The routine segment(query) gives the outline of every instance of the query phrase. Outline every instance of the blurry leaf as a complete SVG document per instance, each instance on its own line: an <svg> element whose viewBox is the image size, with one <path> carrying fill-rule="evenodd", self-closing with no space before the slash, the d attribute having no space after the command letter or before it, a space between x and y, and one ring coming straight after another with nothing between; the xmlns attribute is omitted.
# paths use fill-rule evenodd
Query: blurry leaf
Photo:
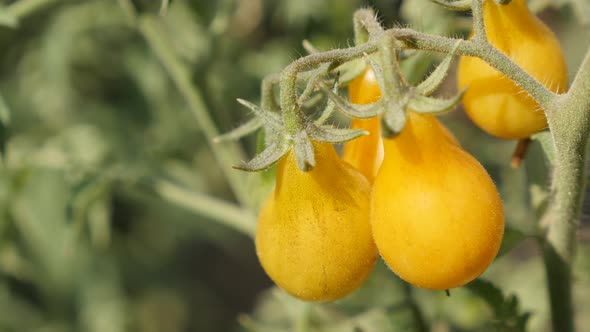
<svg viewBox="0 0 590 332"><path fill-rule="evenodd" d="M81 315L81 326L80 330L91 332L101 332L105 331L114 332L122 332L127 331L126 326L128 315L123 298L123 293L120 288L119 281L114 271L106 264L99 264L97 270L92 272L85 280L80 296L79 302Z"/></svg>
<svg viewBox="0 0 590 332"><path fill-rule="evenodd" d="M0 94L0 125L2 124L6 126L10 123L10 111L2 96L1 92Z"/></svg>
<svg viewBox="0 0 590 332"><path fill-rule="evenodd" d="M25 301L8 288L6 284L0 282L0 312L7 313L11 313L0 315L0 331L32 331L35 329L41 328L44 324L43 314L42 314L31 304Z"/></svg>
<svg viewBox="0 0 590 332"><path fill-rule="evenodd" d="M14 28L18 27L19 21L18 23L18 18L14 15L6 10L6 8L1 5L0 6L0 27L3 26L10 28Z"/></svg>
<svg viewBox="0 0 590 332"><path fill-rule="evenodd" d="M28 252L32 254L34 262L38 264L37 272L43 276L40 285L47 295L58 296L71 292L79 270L86 258L84 248L80 246L72 247L73 234L70 229L66 227L66 204L68 193L68 187L64 180L62 172L50 169L37 168L31 171L31 173L24 181L22 189L15 195L11 210L17 230L23 240Z"/></svg>
<svg viewBox="0 0 590 332"><path fill-rule="evenodd" d="M298 28L311 19L316 18L326 11L326 1L308 0L299 0L297 1L283 1L279 2L279 17L292 28Z"/></svg>
<svg viewBox="0 0 590 332"><path fill-rule="evenodd" d="M512 227L510 225L506 225L504 232L504 235L500 249L496 257L500 257L509 252L514 248L520 244L524 240L528 238L524 233L519 230Z"/></svg>
<svg viewBox="0 0 590 332"><path fill-rule="evenodd" d="M526 324L531 314L527 312L521 312L517 297L514 295L505 296L502 291L490 282L480 278L475 280L466 286L465 287L473 293L482 298L490 306L494 313L495 318L492 324L501 331L522 332L526 331Z"/></svg>
<svg viewBox="0 0 590 332"><path fill-rule="evenodd" d="M211 53L211 42L205 28L200 21L199 17L193 14L189 7L189 3L184 1L178 1L170 6L165 16L161 20L163 24L165 36L168 42L173 48L176 54L186 61L192 63L197 63L201 61ZM168 0L159 0L163 2Z"/></svg>

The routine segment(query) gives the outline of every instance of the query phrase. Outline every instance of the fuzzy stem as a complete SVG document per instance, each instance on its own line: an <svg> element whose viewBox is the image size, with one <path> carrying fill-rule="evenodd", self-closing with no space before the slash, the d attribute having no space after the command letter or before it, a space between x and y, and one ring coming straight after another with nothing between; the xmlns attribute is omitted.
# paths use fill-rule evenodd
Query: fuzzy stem
<svg viewBox="0 0 590 332"><path fill-rule="evenodd" d="M588 149L590 133L590 49L589 49L568 93L557 98L555 102L546 109L547 118L555 146L555 155L553 179L550 201L547 211L543 217L541 225L546 228L546 240L543 245L543 249L550 296L553 330L558 331L569 332L574 330L572 300L571 271L571 264L575 256L576 232L586 188Z"/></svg>
<svg viewBox="0 0 590 332"><path fill-rule="evenodd" d="M455 54L477 57L485 61L491 66L501 72L524 90L528 92L543 109L547 109L548 104L552 102L556 95L514 62L508 57L490 44L486 42L479 42L471 40L460 42ZM419 32L406 28L404 29L393 29L389 30L401 43L400 47L448 53L451 53L456 44L458 39L432 35Z"/></svg>
<svg viewBox="0 0 590 332"><path fill-rule="evenodd" d="M372 53L376 51L378 45L374 43L368 43L345 49L337 49L320 53L316 53L300 58L293 62L282 71L280 82L280 103L286 130L289 135L294 136L303 128L304 123L304 119L297 101L298 97L297 84L298 73L321 64L331 62L345 62L353 60L361 56L366 53Z"/></svg>
<svg viewBox="0 0 590 332"><path fill-rule="evenodd" d="M366 43L371 39L379 35L383 32L383 29L377 20L374 11L370 9L361 9L355 12L353 20L354 21L355 43L356 45L360 45Z"/></svg>
<svg viewBox="0 0 590 332"><path fill-rule="evenodd" d="M482 0L472 0L472 10L474 30L474 37L473 35L474 40L482 42L487 42L487 36L486 36L484 20L483 15L483 5Z"/></svg>

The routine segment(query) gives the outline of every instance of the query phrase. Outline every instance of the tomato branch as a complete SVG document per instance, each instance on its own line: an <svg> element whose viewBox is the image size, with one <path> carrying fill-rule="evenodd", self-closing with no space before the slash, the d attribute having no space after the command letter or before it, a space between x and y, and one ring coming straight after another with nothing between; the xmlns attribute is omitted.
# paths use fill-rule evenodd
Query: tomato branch
<svg viewBox="0 0 590 332"><path fill-rule="evenodd" d="M548 103L552 101L556 95L516 64L507 56L487 42L480 42L468 40L461 43L456 50L456 54L478 57L486 62L509 78L526 91L545 109ZM387 30L391 33L400 41L400 47L446 53L451 53L458 39L422 33L408 28L396 29Z"/></svg>
<svg viewBox="0 0 590 332"><path fill-rule="evenodd" d="M571 264L575 255L576 235L585 193L587 173L588 145L590 134L590 48L569 90L566 94L558 96L553 104L545 109L555 148L555 157L550 202L541 224L546 229L546 240L543 249L550 296L554 331L573 331L572 287L571 282Z"/></svg>

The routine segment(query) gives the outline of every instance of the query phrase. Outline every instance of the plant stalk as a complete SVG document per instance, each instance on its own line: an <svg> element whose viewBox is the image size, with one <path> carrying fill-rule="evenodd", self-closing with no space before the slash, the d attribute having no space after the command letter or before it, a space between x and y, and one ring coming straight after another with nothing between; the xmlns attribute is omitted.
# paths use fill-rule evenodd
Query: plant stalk
<svg viewBox="0 0 590 332"><path fill-rule="evenodd" d="M479 42L471 40L467 40L460 43L455 52L458 55L474 56L481 59L513 81L517 85L530 94L533 99L544 109L553 101L556 95L514 62L510 58L487 42ZM387 31L393 34L401 43L400 47L405 48L424 50L446 53L451 53L459 39L451 38L423 33L407 28L401 29L392 29Z"/></svg>
<svg viewBox="0 0 590 332"><path fill-rule="evenodd" d="M549 205L541 223L546 230L546 238L543 244L543 249L551 306L551 311L553 331L568 332L574 331L574 316L572 300L572 262L575 256L576 242L576 232L581 213L585 193L587 174L588 144L590 137L590 47L568 93L558 97L553 105L545 110L555 146L555 155L553 180Z"/></svg>
<svg viewBox="0 0 590 332"><path fill-rule="evenodd" d="M138 30L148 43L176 86L180 93L185 99L191 111L197 120L213 153L239 202L246 206L250 206L251 195L247 192L245 174L234 170L230 166L237 160L245 160L245 156L243 152L235 142L225 142L221 144L214 143L214 139L220 135L220 134L210 116L201 94L192 82L190 72L171 50L164 37L157 17L153 15L146 15L139 18Z"/></svg>

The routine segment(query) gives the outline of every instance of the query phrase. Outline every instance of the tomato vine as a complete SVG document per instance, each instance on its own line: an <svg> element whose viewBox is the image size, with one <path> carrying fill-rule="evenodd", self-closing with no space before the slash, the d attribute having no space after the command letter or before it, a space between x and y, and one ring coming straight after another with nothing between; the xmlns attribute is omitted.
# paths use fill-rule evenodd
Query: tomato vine
<svg viewBox="0 0 590 332"><path fill-rule="evenodd" d="M403 50L435 51L450 54L477 57L506 76L534 99L545 113L549 127L555 152L550 202L540 224L551 302L554 330L559 331L573 331L573 313L571 305L571 263L575 253L575 231L579 218L584 194L590 125L590 50L586 56L568 92L561 94L554 93L488 41L482 12L484 0L462 1L435 1L457 11L471 8L473 15L474 36L470 41L418 32L410 28L394 28L383 30L370 9L361 9L355 13L354 22L357 46L323 52L316 52L296 60L282 71L279 78L275 74L265 81L263 100L263 107L256 111L269 119L280 109L280 125L271 131L275 137L265 150L252 161L239 167L251 171L263 169L278 161L292 146L299 168L304 171L310 171L315 165L315 161L312 140L327 142L345 142L364 134L363 130L347 129L335 129L328 126L319 126L307 117L301 109L306 98L299 97L298 83L303 82L307 84L307 95L316 88L322 91L331 98L330 112L334 105L347 114L356 117L372 117L378 115L383 117L385 134L394 135L401 131L406 121L404 110L408 107L421 113L436 113L449 110L460 101L462 93L448 100L444 100L428 97L407 86L399 69L398 58ZM380 101L366 105L350 105L333 92L319 79L336 71L360 73L350 63L363 57L368 60L375 71L384 93ZM428 80L439 83L445 77L446 71L442 70ZM280 91L280 103L274 102L271 91L278 84ZM256 109L255 105L246 105L251 109ZM338 81L328 80L338 86ZM388 104L386 108L376 104ZM501 1L505 4L511 1Z"/></svg>

